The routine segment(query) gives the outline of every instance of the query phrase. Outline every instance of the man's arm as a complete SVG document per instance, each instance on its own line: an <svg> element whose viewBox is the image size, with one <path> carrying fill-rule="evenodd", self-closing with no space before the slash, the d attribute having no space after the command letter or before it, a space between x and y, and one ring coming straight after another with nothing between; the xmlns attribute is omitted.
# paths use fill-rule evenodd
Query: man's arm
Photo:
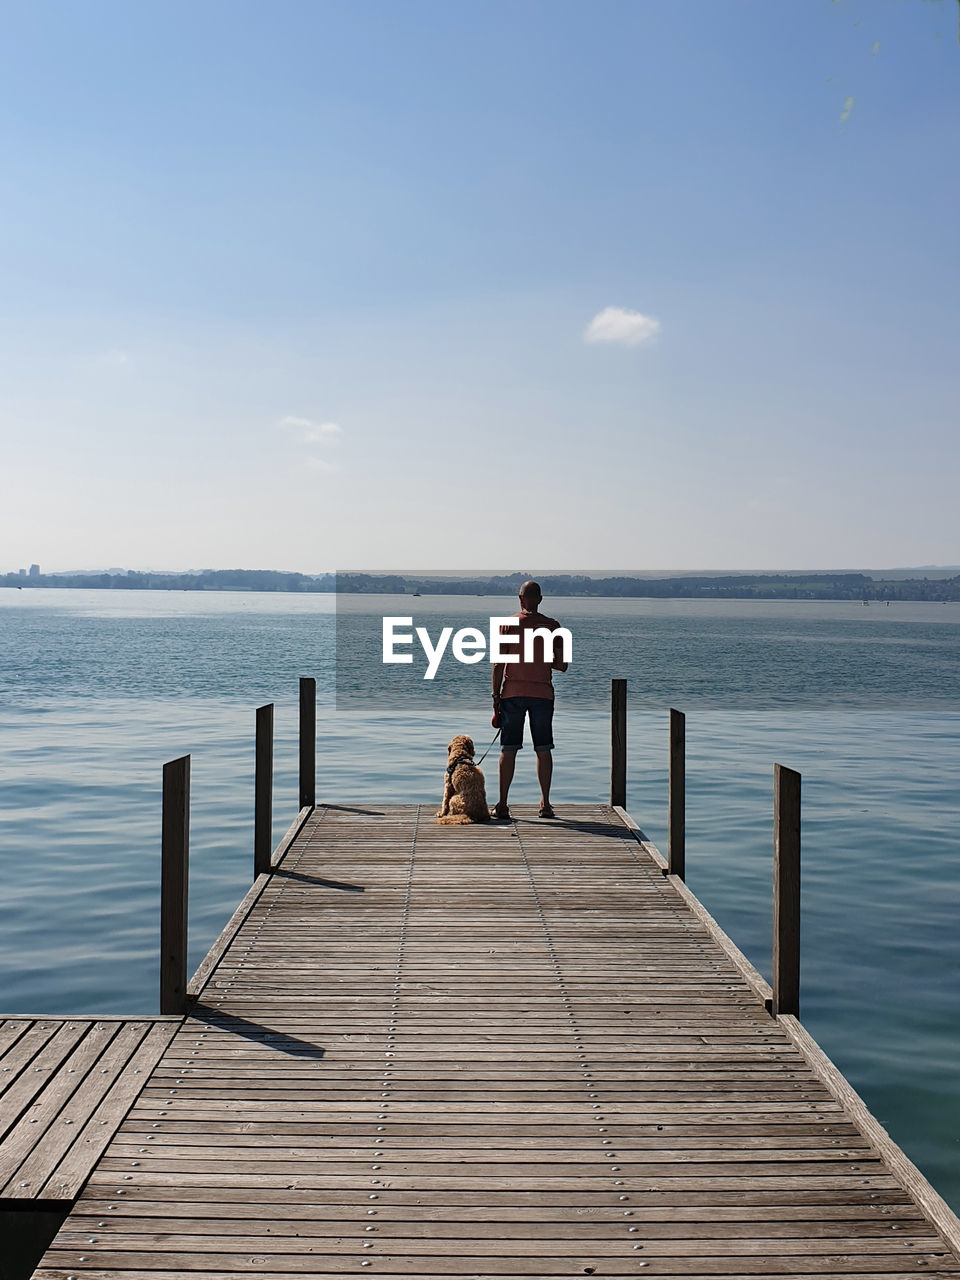
<svg viewBox="0 0 960 1280"><path fill-rule="evenodd" d="M494 703L499 704L506 663L495 663L492 668L492 694Z"/></svg>
<svg viewBox="0 0 960 1280"><path fill-rule="evenodd" d="M569 663L563 660L562 656L563 650L562 640L558 638L554 640L553 651L553 660L551 664L551 669L564 672L568 669Z"/></svg>

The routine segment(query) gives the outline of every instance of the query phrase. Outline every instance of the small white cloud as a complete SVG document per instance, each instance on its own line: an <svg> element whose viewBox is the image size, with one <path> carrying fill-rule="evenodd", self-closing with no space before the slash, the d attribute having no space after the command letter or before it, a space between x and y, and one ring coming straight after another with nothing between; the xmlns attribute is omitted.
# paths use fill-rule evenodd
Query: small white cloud
<svg viewBox="0 0 960 1280"><path fill-rule="evenodd" d="M342 429L339 425L333 422L318 422L305 418L293 416L286 416L280 420L279 425L283 428L299 435L304 443L315 445L337 444L343 434Z"/></svg>
<svg viewBox="0 0 960 1280"><path fill-rule="evenodd" d="M591 344L610 343L628 346L638 346L655 338L661 330L660 320L638 312L619 307L607 307L596 315L587 327L583 335L584 341Z"/></svg>
<svg viewBox="0 0 960 1280"><path fill-rule="evenodd" d="M337 443L342 435L342 429L337 423L328 422L319 423L304 430L304 442L312 444L328 444Z"/></svg>
<svg viewBox="0 0 960 1280"><path fill-rule="evenodd" d="M324 422L296 416L288 415L279 420L278 427L294 436L301 445L308 446L312 449L323 448L338 444L343 434L342 428L336 423L328 421ZM340 471L340 466L310 452L303 460L303 464L310 470L320 475L329 475Z"/></svg>

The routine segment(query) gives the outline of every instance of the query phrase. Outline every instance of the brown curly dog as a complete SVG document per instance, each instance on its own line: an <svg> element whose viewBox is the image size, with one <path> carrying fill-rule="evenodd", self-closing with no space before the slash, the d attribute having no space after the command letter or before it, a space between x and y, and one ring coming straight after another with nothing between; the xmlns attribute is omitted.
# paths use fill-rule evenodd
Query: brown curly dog
<svg viewBox="0 0 960 1280"><path fill-rule="evenodd" d="M448 759L441 807L437 814L437 825L460 825L491 820L485 793L484 777L481 771L473 762L475 751L473 740L465 735L457 735L448 745Z"/></svg>

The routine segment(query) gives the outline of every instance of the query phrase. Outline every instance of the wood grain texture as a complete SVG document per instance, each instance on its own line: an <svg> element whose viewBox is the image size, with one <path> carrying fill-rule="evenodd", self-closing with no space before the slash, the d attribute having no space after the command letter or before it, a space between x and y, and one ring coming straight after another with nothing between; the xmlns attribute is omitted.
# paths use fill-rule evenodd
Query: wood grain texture
<svg viewBox="0 0 960 1280"><path fill-rule="evenodd" d="M925 1272L960 1278L960 1263L949 1246L950 1221L888 1152L789 1019L772 1018L763 1004L770 990L626 816L604 805L561 806L557 822L539 821L521 805L513 822L442 829L414 805L330 806L309 814L278 865L250 896L206 971L199 999L141 1088L36 1274L39 1280L113 1280L314 1275L566 1277L578 1275L901 1277ZM0 1025L0 1065L21 1043Z"/></svg>
<svg viewBox="0 0 960 1280"><path fill-rule="evenodd" d="M180 1024L180 1019L36 1019L17 1017L0 1022L0 1047L9 1046L0 1058L0 1078L7 1087L0 1103L0 1201L73 1200L101 1155Z"/></svg>
<svg viewBox="0 0 960 1280"><path fill-rule="evenodd" d="M258 877L238 906L205 957L187 984L187 996L196 996L201 992L207 980L248 915L252 907L269 882L268 872ZM276 867L280 865L288 850L312 812L309 807L300 810L272 855L271 866Z"/></svg>

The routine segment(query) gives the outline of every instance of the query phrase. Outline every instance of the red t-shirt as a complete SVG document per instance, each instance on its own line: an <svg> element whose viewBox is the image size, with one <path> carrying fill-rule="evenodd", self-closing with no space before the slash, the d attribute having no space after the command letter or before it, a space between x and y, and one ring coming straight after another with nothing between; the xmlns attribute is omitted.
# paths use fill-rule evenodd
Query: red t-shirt
<svg viewBox="0 0 960 1280"><path fill-rule="evenodd" d="M549 661L540 660L531 662L523 662L524 646L523 631L535 628L555 630L560 626L559 622L540 613L523 611L512 616L518 619L518 627L501 626L501 635L510 638L502 642L501 647L506 653L518 653L521 661L505 663L505 675L501 693L501 697L530 697L554 700L551 661L562 656L560 639L554 640L553 655L548 642L538 637L533 640L533 656L549 656Z"/></svg>

